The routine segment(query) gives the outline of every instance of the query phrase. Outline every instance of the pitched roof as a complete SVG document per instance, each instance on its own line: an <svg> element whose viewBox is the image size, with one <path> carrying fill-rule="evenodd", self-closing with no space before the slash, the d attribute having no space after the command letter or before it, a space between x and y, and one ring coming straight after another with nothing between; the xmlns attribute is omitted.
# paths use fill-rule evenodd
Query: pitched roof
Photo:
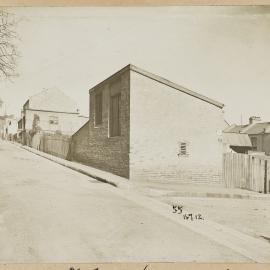
<svg viewBox="0 0 270 270"><path fill-rule="evenodd" d="M252 147L252 145L249 137L248 134L234 133L225 133L227 132L223 133L223 142L228 144L232 146L250 147Z"/></svg>
<svg viewBox="0 0 270 270"><path fill-rule="evenodd" d="M31 110L47 111L56 112L74 113L78 114L76 102L62 91L56 88L49 88L51 89L46 89L36 94L35 94L28 99L24 105L24 107L27 103L29 104L28 109Z"/></svg>
<svg viewBox="0 0 270 270"><path fill-rule="evenodd" d="M228 127L222 132L231 133L240 133L243 129L247 127L249 125L232 125Z"/></svg>
<svg viewBox="0 0 270 270"><path fill-rule="evenodd" d="M249 135L255 134L253 135L265 133L270 133L270 122L265 122L263 123L256 123L249 125L233 125L227 128L222 132L227 133L234 133L251 134Z"/></svg>
<svg viewBox="0 0 270 270"><path fill-rule="evenodd" d="M255 134L268 133L270 132L269 127L270 129L270 122L265 122L263 123L257 123L255 124L251 127L246 130L245 133L250 134Z"/></svg>
<svg viewBox="0 0 270 270"><path fill-rule="evenodd" d="M113 77L118 75L128 70L131 70L135 72L151 79L175 89L194 97L202 100L220 108L224 108L224 104L209 98L205 96L195 92L177 84L170 81L162 77L149 72L131 64L128 65L112 75L106 79L89 90L89 92L93 91L95 89L105 82Z"/></svg>

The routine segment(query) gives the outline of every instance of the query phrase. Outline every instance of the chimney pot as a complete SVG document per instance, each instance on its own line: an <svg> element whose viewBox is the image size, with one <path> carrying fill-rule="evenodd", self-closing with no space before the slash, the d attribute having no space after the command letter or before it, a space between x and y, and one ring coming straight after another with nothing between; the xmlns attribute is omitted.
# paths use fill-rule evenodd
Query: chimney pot
<svg viewBox="0 0 270 270"><path fill-rule="evenodd" d="M253 124L254 123L262 121L261 120L261 118L257 116L251 116L249 119L249 124Z"/></svg>

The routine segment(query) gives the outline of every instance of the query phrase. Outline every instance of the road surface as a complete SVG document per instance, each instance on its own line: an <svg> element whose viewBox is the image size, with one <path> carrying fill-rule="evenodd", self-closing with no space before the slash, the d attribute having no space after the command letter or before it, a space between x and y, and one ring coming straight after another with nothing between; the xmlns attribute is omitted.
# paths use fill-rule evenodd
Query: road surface
<svg viewBox="0 0 270 270"><path fill-rule="evenodd" d="M66 262L170 262L178 261L183 262L247 262L251 260L234 251L165 218L119 195L115 187L105 184L29 152L11 143L0 141L0 263L9 262L9 263Z"/></svg>
<svg viewBox="0 0 270 270"><path fill-rule="evenodd" d="M270 245L270 199L259 199L255 200L249 199L205 198L195 197L165 197L159 199L172 205L179 204L183 206L187 211L195 213L199 211L205 216L207 220L211 220L228 227L261 240ZM270 253L269 255L269 262L270 260Z"/></svg>

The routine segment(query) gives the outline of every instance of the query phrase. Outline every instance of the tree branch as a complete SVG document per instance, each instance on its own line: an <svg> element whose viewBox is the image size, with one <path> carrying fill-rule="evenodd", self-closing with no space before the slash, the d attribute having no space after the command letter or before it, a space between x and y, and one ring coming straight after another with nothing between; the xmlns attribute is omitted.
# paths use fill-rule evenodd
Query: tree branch
<svg viewBox="0 0 270 270"><path fill-rule="evenodd" d="M15 32L16 23L13 15L2 10L0 10L0 79L3 79L12 77L17 76L16 71L16 62L18 55L16 45L15 47L14 42L17 37L16 30Z"/></svg>

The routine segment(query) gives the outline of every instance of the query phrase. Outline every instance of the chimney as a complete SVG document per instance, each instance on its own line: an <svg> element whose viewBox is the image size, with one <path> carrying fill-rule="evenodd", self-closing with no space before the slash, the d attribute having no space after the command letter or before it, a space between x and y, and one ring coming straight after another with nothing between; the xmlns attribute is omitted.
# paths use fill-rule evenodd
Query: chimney
<svg viewBox="0 0 270 270"><path fill-rule="evenodd" d="M251 116L249 119L249 123L250 125L254 123L262 121L261 120L261 118L256 116Z"/></svg>

